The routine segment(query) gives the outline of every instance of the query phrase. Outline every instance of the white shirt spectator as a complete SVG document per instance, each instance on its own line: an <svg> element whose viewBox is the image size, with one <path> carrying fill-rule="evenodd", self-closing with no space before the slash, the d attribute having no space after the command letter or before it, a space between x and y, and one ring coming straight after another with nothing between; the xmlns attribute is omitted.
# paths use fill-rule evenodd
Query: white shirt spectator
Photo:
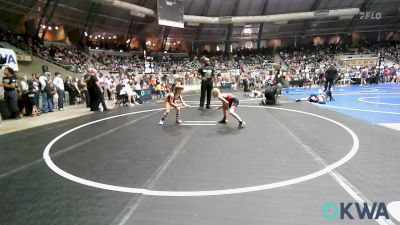
<svg viewBox="0 0 400 225"><path fill-rule="evenodd" d="M56 76L53 81L53 83L57 88L58 89L64 91L64 82L62 78L57 76Z"/></svg>
<svg viewBox="0 0 400 225"><path fill-rule="evenodd" d="M23 80L20 82L20 87L23 93L29 92L28 91L29 88L27 82Z"/></svg>
<svg viewBox="0 0 400 225"><path fill-rule="evenodd" d="M135 86L134 84L133 90L141 90L141 87L139 83L138 82Z"/></svg>
<svg viewBox="0 0 400 225"><path fill-rule="evenodd" d="M45 90L47 78L43 75L39 77L39 81L41 85L41 91L44 91Z"/></svg>
<svg viewBox="0 0 400 225"><path fill-rule="evenodd" d="M125 86L121 89L120 94L121 95L133 96L134 98L135 99L136 99L137 93L133 91L133 90L130 85L123 85Z"/></svg>
<svg viewBox="0 0 400 225"><path fill-rule="evenodd" d="M104 88L104 78L102 77L97 76L98 81L102 88Z"/></svg>
<svg viewBox="0 0 400 225"><path fill-rule="evenodd" d="M122 80L122 84L126 86L129 85L130 80L126 77Z"/></svg>
<svg viewBox="0 0 400 225"><path fill-rule="evenodd" d="M112 80L110 78L106 78L105 81L105 88L109 90L111 90L112 82L111 83Z"/></svg>

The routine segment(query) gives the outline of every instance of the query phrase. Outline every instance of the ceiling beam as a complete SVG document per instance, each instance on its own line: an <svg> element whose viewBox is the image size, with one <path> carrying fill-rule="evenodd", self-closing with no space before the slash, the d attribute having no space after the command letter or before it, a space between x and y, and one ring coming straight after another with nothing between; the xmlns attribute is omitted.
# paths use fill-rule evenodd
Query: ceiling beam
<svg viewBox="0 0 400 225"><path fill-rule="evenodd" d="M84 30L89 34L90 34L92 29L97 15L101 7L101 4L99 3L92 2L92 4L87 16L85 24L85 26Z"/></svg>
<svg viewBox="0 0 400 225"><path fill-rule="evenodd" d="M44 20L51 2L53 0L47 0L44 6L43 13L41 15L37 25L36 32L35 32L37 37L39 34L39 32L41 28L41 26Z"/></svg>
<svg viewBox="0 0 400 225"><path fill-rule="evenodd" d="M400 30L400 5L398 8L397 19L396 25L397 24L395 27L395 28L397 31L398 33Z"/></svg>
<svg viewBox="0 0 400 225"><path fill-rule="evenodd" d="M194 39L193 50L197 52L199 47L198 43L197 43L199 39L201 34L201 30L204 25L203 24L199 24L199 26L197 28L196 34ZM206 0L206 1L203 7L200 15L203 16L207 15L207 13L211 4L211 0Z"/></svg>
<svg viewBox="0 0 400 225"><path fill-rule="evenodd" d="M161 50L165 51L166 44L169 36L170 30L171 32L171 27L169 26L165 26L165 28L161 44Z"/></svg>
<svg viewBox="0 0 400 225"><path fill-rule="evenodd" d="M225 53L231 52L230 51L231 40L233 29L233 24L229 24L228 23L227 28L225 43ZM236 0L232 9L231 16L236 16L239 8L240 2L240 0Z"/></svg>
<svg viewBox="0 0 400 225"><path fill-rule="evenodd" d="M131 20L130 20L127 32L127 36L129 36L133 35L133 34L137 29L138 22L138 18L133 16L132 16ZM145 0L140 0L138 4L141 6L142 5L145 3Z"/></svg>
<svg viewBox="0 0 400 225"><path fill-rule="evenodd" d="M261 47L261 38L263 31L264 23L260 23L259 27L258 36L257 45L257 49L260 49ZM261 13L263 15L265 15L267 11L268 3L269 5L269 0L264 0L264 1Z"/></svg>
<svg viewBox="0 0 400 225"><path fill-rule="evenodd" d="M55 0L55 2L53 4L49 14L47 15L46 20L47 23L50 23L53 18L55 11L60 1L61 0ZM46 32L47 32L49 26L46 26L45 30L44 28L43 30L41 40L44 40Z"/></svg>
<svg viewBox="0 0 400 225"><path fill-rule="evenodd" d="M313 4L310 9L310 11L317 11L322 0L315 0ZM304 35L305 31L309 29L310 27L311 22L309 20L308 22L304 22L303 25L302 32L301 30L301 35Z"/></svg>

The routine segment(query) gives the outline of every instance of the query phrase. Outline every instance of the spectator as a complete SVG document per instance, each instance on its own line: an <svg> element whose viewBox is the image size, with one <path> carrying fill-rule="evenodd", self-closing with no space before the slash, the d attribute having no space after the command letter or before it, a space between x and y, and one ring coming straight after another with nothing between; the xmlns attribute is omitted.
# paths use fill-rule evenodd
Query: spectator
<svg viewBox="0 0 400 225"><path fill-rule="evenodd" d="M104 111L108 110L104 101L104 91L99 82L97 78L96 73L97 72L94 68L89 70L89 74L90 76L88 82L87 80L88 93L89 91L90 105L91 111L99 111L99 106L101 102Z"/></svg>
<svg viewBox="0 0 400 225"><path fill-rule="evenodd" d="M80 89L78 85L79 84L79 80L80 79L76 78L72 80L73 88L74 88L75 98L75 103L76 101L79 105L81 102L81 94Z"/></svg>
<svg viewBox="0 0 400 225"><path fill-rule="evenodd" d="M139 104L136 102L137 94L137 93L133 91L131 84L132 83L125 85L124 84L119 94L122 95L126 95L128 97L128 101L130 106L133 106Z"/></svg>
<svg viewBox="0 0 400 225"><path fill-rule="evenodd" d="M106 76L104 80L104 86L107 93L108 99L108 100L112 100L112 79L108 76Z"/></svg>
<svg viewBox="0 0 400 225"><path fill-rule="evenodd" d="M40 109L40 105L41 91L39 87L39 81L38 77L36 73L34 73L33 75L32 73L32 77L31 84L32 92L36 95L34 96L35 100L35 104L38 110Z"/></svg>
<svg viewBox="0 0 400 225"><path fill-rule="evenodd" d="M64 89L64 82L62 78L62 75L58 72L55 73L56 76L53 81L53 83L56 89L56 91L58 95L58 109L59 111L63 111L64 109Z"/></svg>
<svg viewBox="0 0 400 225"><path fill-rule="evenodd" d="M85 75L81 81L82 90L82 94L86 104L87 109L88 108L90 108L90 99L87 85L87 81L88 81L90 77L89 75Z"/></svg>
<svg viewBox="0 0 400 225"><path fill-rule="evenodd" d="M42 113L44 113L53 112L53 108L51 89L50 85L45 75L43 73L39 78L39 88L41 92L42 98L42 110L41 108Z"/></svg>
<svg viewBox="0 0 400 225"><path fill-rule="evenodd" d="M18 106L18 97L16 89L17 89L17 79L13 69L9 67L8 67L4 69L4 76L2 81L2 85L4 88L4 98L6 105L7 109L11 112L11 118L20 119L19 111Z"/></svg>
<svg viewBox="0 0 400 225"><path fill-rule="evenodd" d="M23 104L23 109L20 109L20 113L21 112L25 111L25 115L30 115L32 110L31 107L28 94L29 94L29 88L26 75L25 77L24 75L19 84L19 86L20 92L22 96ZM21 116L21 113L20 114Z"/></svg>
<svg viewBox="0 0 400 225"><path fill-rule="evenodd" d="M67 80L65 82L65 91L67 91L69 95L69 104L71 105L75 105L76 92L75 87L73 83L72 76L68 76Z"/></svg>
<svg viewBox="0 0 400 225"><path fill-rule="evenodd" d="M39 104L38 84L36 80L36 74L33 74L32 77L34 79L28 80L27 85L28 83L28 102L29 100L28 106L26 109L27 116L28 115L32 116L36 116L40 115L40 113L37 107Z"/></svg>

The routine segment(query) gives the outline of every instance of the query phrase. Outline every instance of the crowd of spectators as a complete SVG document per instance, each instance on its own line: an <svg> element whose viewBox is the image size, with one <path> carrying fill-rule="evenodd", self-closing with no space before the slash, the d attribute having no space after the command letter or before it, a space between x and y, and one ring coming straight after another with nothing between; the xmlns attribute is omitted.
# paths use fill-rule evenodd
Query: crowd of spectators
<svg viewBox="0 0 400 225"><path fill-rule="evenodd" d="M378 45L375 46L378 52L382 54L384 56L394 61L395 62L400 64L400 43L386 43Z"/></svg>
<svg viewBox="0 0 400 225"><path fill-rule="evenodd" d="M32 48L32 53L35 55L50 61L64 68L73 72L80 73L84 72L88 67L88 65L92 65L96 62L89 57L83 54L82 52L71 46L64 47L60 47L52 45L48 47L43 46Z"/></svg>
<svg viewBox="0 0 400 225"><path fill-rule="evenodd" d="M267 83L281 83L286 85L301 86L324 85L326 71L333 66L337 67L339 73L335 82L339 84L352 84L357 77L371 83L400 82L400 73L398 65L380 67L372 66L341 66L335 58L338 54L351 54L380 53L389 57L394 61L399 60L400 45L395 43L376 45L372 47L347 47L334 45L321 47L266 49L257 50L245 49L236 49L232 54L227 55L222 52L206 53L197 56L185 57L176 57L166 54L154 57L133 56L129 57L100 54L88 56L71 46L61 46L51 45L47 47L28 37L19 37L10 33L2 36L3 40L21 48L30 51L34 54L60 65L73 71L86 73L88 68L97 68L95 82L109 101L117 100L122 96L130 106L141 103L140 94L142 90L150 90L152 98L162 98L173 89L173 85L180 83L186 85L198 84L197 72L205 58L210 60L215 72L218 76L218 81L216 85L223 86L229 82L234 90L243 87L245 91L259 90ZM30 78L17 76L16 88L19 98L19 110L18 118L24 114L34 116L53 111L54 109L63 110L63 104L67 93L69 105L84 104L91 108L87 82L91 78L87 75L78 78L68 77L64 79L58 72L52 76L46 73L38 75L34 74Z"/></svg>
<svg viewBox="0 0 400 225"><path fill-rule="evenodd" d="M89 66L94 64L96 60L94 60L72 45L45 45L40 39L36 39L26 35L15 34L10 32L5 32L7 33L0 34L0 40L9 43L14 46L28 53L46 60L57 65L62 67L70 71L77 73L81 73L85 71Z"/></svg>

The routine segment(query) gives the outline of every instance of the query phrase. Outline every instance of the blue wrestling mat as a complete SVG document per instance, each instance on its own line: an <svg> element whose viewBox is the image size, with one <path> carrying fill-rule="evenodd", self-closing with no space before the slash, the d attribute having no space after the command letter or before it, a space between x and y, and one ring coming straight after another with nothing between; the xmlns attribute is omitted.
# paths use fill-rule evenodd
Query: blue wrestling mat
<svg viewBox="0 0 400 225"><path fill-rule="evenodd" d="M348 86L341 86L333 87L333 97L337 100L329 102L325 105L316 105L326 108L360 119L373 123L400 123L400 84L380 84L378 85L368 85L363 87L358 85ZM288 94L284 93L284 89L282 92L283 95L287 95L293 99L303 98L307 97L310 93L317 93L319 88L317 87L312 87L311 89L297 88L290 88Z"/></svg>

